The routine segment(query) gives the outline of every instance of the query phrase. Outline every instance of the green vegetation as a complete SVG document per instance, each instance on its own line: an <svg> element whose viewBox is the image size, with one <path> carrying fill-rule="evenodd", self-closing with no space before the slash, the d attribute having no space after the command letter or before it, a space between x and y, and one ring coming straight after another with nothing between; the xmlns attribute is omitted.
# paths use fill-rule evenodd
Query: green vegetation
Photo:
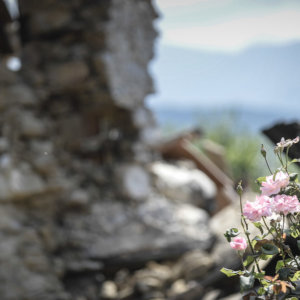
<svg viewBox="0 0 300 300"><path fill-rule="evenodd" d="M265 137L258 133L252 133L246 129L238 127L234 122L234 118L225 118L225 119L216 124L212 124L206 123L205 130L205 137L223 146L225 150L225 159L228 164L230 174L236 185L241 179L245 187L247 186L252 188L257 191L258 187L253 179L257 178L263 174L268 175L269 172L263 158L260 153L260 147L263 143L268 153L268 160L272 168L275 168L275 157L273 154L273 146ZM202 150L201 139L195 143Z"/></svg>
<svg viewBox="0 0 300 300"><path fill-rule="evenodd" d="M222 119L220 119L216 122L220 114L217 111L216 115L210 115L206 118L203 116L200 117L199 128L204 132L204 136L195 142L195 144L201 151L205 152L203 145L206 138L224 147L225 152L224 157L228 167L229 176L233 179L235 186L241 179L244 187L248 187L257 192L259 192L259 187L254 180L262 175L260 174L269 175L269 171L266 165L265 161L260 152L262 143L267 153L267 158L272 171L279 167L273 150L275 145L272 143L264 136L258 132L253 132L242 126L238 114L234 111L225 111L222 115ZM182 128L170 125L163 128L163 135L166 137L172 137L182 132ZM299 172L299 170L294 164L289 167L290 172Z"/></svg>

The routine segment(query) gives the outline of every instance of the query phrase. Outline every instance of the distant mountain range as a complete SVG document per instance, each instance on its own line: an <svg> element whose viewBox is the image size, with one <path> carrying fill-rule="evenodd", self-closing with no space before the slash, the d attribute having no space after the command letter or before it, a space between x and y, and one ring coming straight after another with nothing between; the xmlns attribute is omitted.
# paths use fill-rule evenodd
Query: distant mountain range
<svg viewBox="0 0 300 300"><path fill-rule="evenodd" d="M253 47L234 54L210 52L163 46L157 48L157 57L154 61L151 68L156 84L157 94L150 97L150 104L154 109L175 107L179 109L206 108L238 107L248 108L277 109L286 108L288 104L300 109L300 43L281 46L266 45Z"/></svg>

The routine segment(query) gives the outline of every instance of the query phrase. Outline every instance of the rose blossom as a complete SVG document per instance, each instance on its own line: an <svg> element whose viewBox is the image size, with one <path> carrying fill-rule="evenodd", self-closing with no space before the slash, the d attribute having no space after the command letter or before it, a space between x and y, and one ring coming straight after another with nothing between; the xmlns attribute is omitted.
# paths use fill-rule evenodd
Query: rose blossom
<svg viewBox="0 0 300 300"><path fill-rule="evenodd" d="M274 181L274 175L267 176L265 182L262 182L262 187L259 189L262 191L262 195L270 196L271 195L279 193L280 189L286 187L289 183L289 177L287 173L281 171L277 173L276 172L275 179Z"/></svg>
<svg viewBox="0 0 300 300"><path fill-rule="evenodd" d="M245 250L247 247L247 243L245 239L246 238L240 237L235 237L231 243L230 241L230 245L232 249L239 250Z"/></svg>
<svg viewBox="0 0 300 300"><path fill-rule="evenodd" d="M277 148L281 148L290 147L294 144L298 143L299 141L299 136L296 137L296 138L292 140L290 139L285 140L285 139L286 138L282 137L280 142L278 143L277 144Z"/></svg>
<svg viewBox="0 0 300 300"><path fill-rule="evenodd" d="M245 205L244 204L243 212L244 216L248 218L249 220L254 222L258 221L263 217L271 216L272 214L272 200L270 197L263 195L259 196L256 196L256 201L252 202L247 201Z"/></svg>
<svg viewBox="0 0 300 300"><path fill-rule="evenodd" d="M289 214L287 213L292 213L299 212L300 210L300 204L298 199L297 196L290 196L286 195L282 194L284 195L279 195L275 196L273 204L274 208L274 212L278 213L282 213L285 215Z"/></svg>

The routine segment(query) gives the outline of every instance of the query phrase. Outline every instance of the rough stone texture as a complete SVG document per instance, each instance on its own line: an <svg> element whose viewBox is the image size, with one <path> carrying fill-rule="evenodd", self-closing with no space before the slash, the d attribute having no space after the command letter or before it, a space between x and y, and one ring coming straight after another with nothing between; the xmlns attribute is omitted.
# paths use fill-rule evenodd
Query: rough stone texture
<svg viewBox="0 0 300 300"><path fill-rule="evenodd" d="M143 98L152 91L152 83L151 78L146 70L148 61L152 58L153 54L152 46L152 42L155 37L155 33L152 28L153 27L144 21L148 18L150 13L155 18L155 13L151 6L149 1L123 1L119 0L112 3L113 8L110 15L112 22L108 23L107 30L108 37L107 44L107 50L104 56L104 63L107 69L109 81L108 83L115 102L120 105L126 108L135 108L142 104ZM138 10L140 14L133 14L133 10ZM142 53L134 49L143 49ZM132 26L132 24L139 24L139 26ZM124 30L119 30L121 28Z"/></svg>
<svg viewBox="0 0 300 300"><path fill-rule="evenodd" d="M119 180L118 180L123 196L130 198L128 199L133 199L138 200L147 198L151 192L151 186L150 177L146 170L140 166L131 164L129 165L122 165L117 169Z"/></svg>
<svg viewBox="0 0 300 300"><path fill-rule="evenodd" d="M207 249L211 246L213 239L208 226L208 216L204 211L188 205L174 205L164 198L152 197L137 206L128 206L128 204L107 202L95 203L87 213L70 212L64 216L64 226L63 231L68 238L67 245L77 247L77 256L96 260L100 260L104 259L113 264L136 265L140 262L146 259L168 258L175 257L188 250L195 248ZM72 248L65 251L65 255L71 256L73 252Z"/></svg>
<svg viewBox="0 0 300 300"><path fill-rule="evenodd" d="M199 250L197 250L186 253L179 262L177 266L179 270L180 277L182 277L187 281L196 280L198 280L206 276L213 267L215 263L211 256L207 253L203 251Z"/></svg>
<svg viewBox="0 0 300 300"><path fill-rule="evenodd" d="M152 83L146 67L153 54L153 44L156 33L152 25L153 19L157 17L150 0L116 0L88 1L26 0L20 1L22 47L21 51L22 69L17 73L10 72L0 65L0 277L0 294L2 300L92 300L116 297L115 287L104 275L121 267L134 268L144 264L150 259L175 258L192 248L209 249L214 239L208 225L208 216L206 212L189 204L177 204L155 193L148 167L156 155L149 147L154 138L152 114L144 105L144 97L152 91ZM137 290L141 292L156 284L158 280L140 280ZM125 288L122 297L126 298Z"/></svg>
<svg viewBox="0 0 300 300"><path fill-rule="evenodd" d="M176 165L164 162L155 162L150 166L151 171L155 177L156 186L160 192L170 199L171 199L179 203L190 203L203 208L208 211L212 211L214 204L215 206L216 187L209 177L199 170L193 167L189 167L184 165Z"/></svg>

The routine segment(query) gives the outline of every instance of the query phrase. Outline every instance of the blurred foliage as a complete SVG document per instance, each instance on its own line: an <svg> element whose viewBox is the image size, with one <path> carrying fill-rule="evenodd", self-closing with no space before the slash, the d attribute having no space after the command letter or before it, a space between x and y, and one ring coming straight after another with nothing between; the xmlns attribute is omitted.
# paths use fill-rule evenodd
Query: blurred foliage
<svg viewBox="0 0 300 300"><path fill-rule="evenodd" d="M203 145L204 140L208 139L224 147L225 153L225 160L228 166L229 176L233 179L235 186L241 179L245 188L250 188L254 191L259 192L259 187L255 181L258 177L265 176L270 174L264 159L260 152L262 143L267 153L267 159L272 171L281 166L274 153L274 147L276 146L260 133L243 126L239 115L234 111L224 111L220 120L220 114L217 110L216 115L211 114L206 117L201 116L199 124L199 128L204 132L204 136L194 142L199 149L204 152ZM164 137L173 137L181 133L184 130L179 126L173 125L164 126L162 131ZM288 167L290 172L299 172L299 168L294 164Z"/></svg>
<svg viewBox="0 0 300 300"><path fill-rule="evenodd" d="M211 140L220 144L225 148L225 159L229 166L229 170L232 178L236 185L241 179L244 186L249 186L255 189L256 187L255 179L268 171L266 166L265 166L263 158L260 153L260 148L261 144L266 142L261 135L248 132L247 131L239 132L233 127L227 124L220 124L206 131L206 137Z"/></svg>
<svg viewBox="0 0 300 300"><path fill-rule="evenodd" d="M270 175L264 159L260 152L262 143L267 151L267 157L269 164L274 171L280 165L273 152L274 146L268 139L258 132L252 132L246 128L241 126L236 120L234 113L230 113L221 120L216 123L206 122L204 126L205 138L209 139L223 146L225 150L225 159L228 164L231 177L236 185L242 179L243 186L258 191L258 186L255 182L255 179L263 175ZM195 142L201 151L202 150L201 139ZM296 168L295 167L291 167L291 171Z"/></svg>

